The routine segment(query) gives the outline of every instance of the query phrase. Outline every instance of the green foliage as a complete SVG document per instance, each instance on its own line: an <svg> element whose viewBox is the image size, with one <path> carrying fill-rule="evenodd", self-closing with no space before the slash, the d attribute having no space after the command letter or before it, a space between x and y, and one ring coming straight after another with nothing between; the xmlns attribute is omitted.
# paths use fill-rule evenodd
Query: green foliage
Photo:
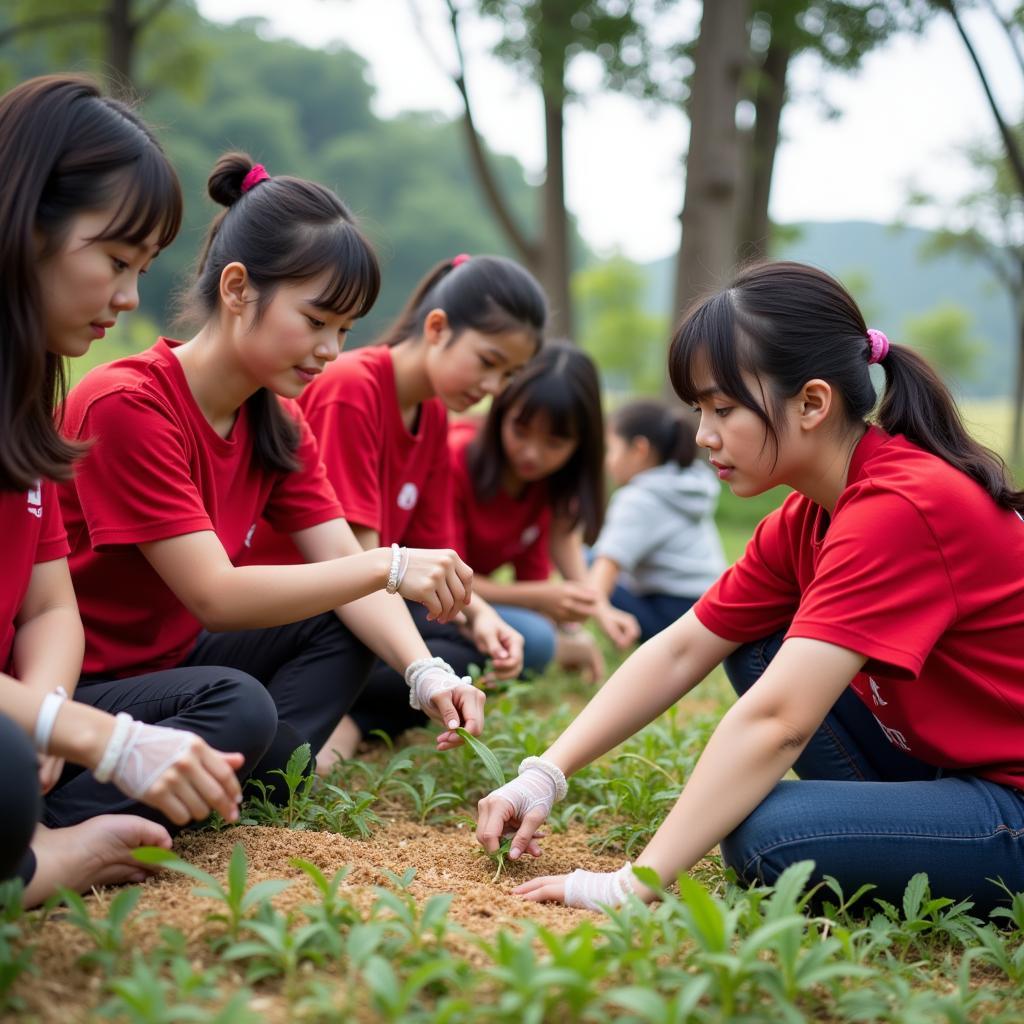
<svg viewBox="0 0 1024 1024"><path fill-rule="evenodd" d="M949 381L974 378L977 373L977 361L984 351L985 344L971 335L971 315L963 308L951 303L942 303L930 312L908 319L904 326L904 334L908 343L929 361L933 367Z"/></svg>

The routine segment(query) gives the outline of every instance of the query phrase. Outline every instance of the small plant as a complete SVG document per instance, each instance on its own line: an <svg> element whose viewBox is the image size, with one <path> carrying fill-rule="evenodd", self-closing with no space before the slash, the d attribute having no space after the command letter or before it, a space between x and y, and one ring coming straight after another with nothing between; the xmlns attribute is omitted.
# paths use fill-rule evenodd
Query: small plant
<svg viewBox="0 0 1024 1024"><path fill-rule="evenodd" d="M493 852L486 851L482 847L477 849L477 853L488 857L495 864L495 872L492 878L492 882L497 883L506 868L514 836L507 836L501 840L497 849Z"/></svg>
<svg viewBox="0 0 1024 1024"><path fill-rule="evenodd" d="M59 897L67 906L66 921L81 930L92 939L96 948L80 956L79 962L82 966L99 968L105 975L114 972L125 954L125 943L124 926L141 896L141 890L138 886L119 891L111 901L106 917L92 917L82 896L72 890L58 889Z"/></svg>
<svg viewBox="0 0 1024 1024"><path fill-rule="evenodd" d="M485 743L462 727L458 727L455 731L479 759L496 787L504 786L506 779L499 761L492 751Z"/></svg>
<svg viewBox="0 0 1024 1024"><path fill-rule="evenodd" d="M15 983L20 976L35 970L32 963L33 949L27 945L22 945L23 884L19 878L0 883L0 1011L21 1009L22 1001L13 995L12 990Z"/></svg>
<svg viewBox="0 0 1024 1024"><path fill-rule="evenodd" d="M222 885L214 876L183 860L171 851L155 847L144 847L134 851L135 858L145 864L156 865L185 875L203 883L192 890L194 895L214 900L224 907L225 913L208 914L207 920L223 922L227 928L227 937L232 942L237 941L242 922L252 910L289 887L293 883L285 880L264 880L247 889L248 864L244 848L241 843L236 843L229 863L226 886Z"/></svg>

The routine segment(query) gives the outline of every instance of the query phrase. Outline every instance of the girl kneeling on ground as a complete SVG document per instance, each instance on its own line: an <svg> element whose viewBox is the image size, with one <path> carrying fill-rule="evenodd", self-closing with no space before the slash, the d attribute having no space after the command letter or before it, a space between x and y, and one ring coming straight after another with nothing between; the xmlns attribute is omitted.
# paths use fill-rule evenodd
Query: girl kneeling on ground
<svg viewBox="0 0 1024 1024"><path fill-rule="evenodd" d="M519 778L481 800L478 839L492 850L507 829L517 829L511 856L538 852L534 833L570 774L624 740L687 693L723 660L739 698L719 723L673 810L637 860L668 883L720 843L723 857L745 883L772 882L793 862L814 860L816 880L831 874L848 894L870 882L874 895L896 903L913 874L926 871L935 895L970 900L982 914L1006 896L987 879L1001 879L1013 892L1024 889L1024 493L1013 488L999 459L968 437L948 390L921 356L866 327L857 305L840 285L821 271L791 262L755 265L687 315L672 342L668 368L677 394L700 410L699 443L734 494L750 497L782 483L796 490L757 529L742 558L680 620L635 652L542 758L524 761ZM516 890L528 898L588 906L619 903L631 889L650 899L626 866L616 872L535 878ZM887 383L874 425L866 420L876 402L868 365L880 364ZM779 781L793 767L800 781Z"/></svg>
<svg viewBox="0 0 1024 1024"><path fill-rule="evenodd" d="M375 653L406 675L413 700L446 727L437 740L441 750L462 741L449 729L462 725L474 732L482 727L483 695L432 660L397 594L425 603L432 618L450 619L470 600L472 572L452 551L378 548L362 551L324 474L313 437L292 400L338 353L352 322L372 306L380 282L376 257L336 195L320 185L293 177L271 178L245 155L229 154L219 160L209 180L209 195L227 208L212 224L190 299L202 329L185 343L163 338L144 352L95 369L73 389L66 403L64 428L69 437L95 439L61 498L72 546L70 562L86 632L84 671L77 698L102 708L173 706L188 728L231 749L245 738L247 720L220 706L197 708L196 697L227 680L259 681L276 708L276 729L252 776L284 790L272 774L304 742L317 750L363 686ZM237 565L262 516L289 533L308 564L284 566Z"/></svg>

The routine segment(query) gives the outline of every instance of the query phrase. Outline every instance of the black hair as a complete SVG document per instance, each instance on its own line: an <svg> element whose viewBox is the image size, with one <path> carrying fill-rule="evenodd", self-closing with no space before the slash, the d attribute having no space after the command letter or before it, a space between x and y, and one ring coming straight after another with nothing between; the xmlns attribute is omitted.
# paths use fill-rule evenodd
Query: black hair
<svg viewBox="0 0 1024 1024"><path fill-rule="evenodd" d="M177 176L151 131L127 104L103 96L95 82L83 76L53 75L27 80L0 98L0 225L0 288L0 489L28 489L41 478L62 480L70 478L71 464L84 448L60 436L53 414L66 394L67 380L62 357L47 350L43 313L46 301L38 277L39 264L59 252L76 215L111 209L111 221L92 241L119 240L135 246L156 233L160 249L172 243L181 225L182 197Z"/></svg>
<svg viewBox="0 0 1024 1024"><path fill-rule="evenodd" d="M470 329L489 335L521 330L532 336L536 349L541 347L547 315L547 306L543 291L533 275L511 259L493 256L462 257L442 261L433 267L418 284L403 310L378 342L392 346L422 333L426 317L434 308L445 311L452 334L449 344L457 340L462 331Z"/></svg>
<svg viewBox="0 0 1024 1024"><path fill-rule="evenodd" d="M822 270L794 262L766 261L743 269L728 288L696 304L686 315L671 341L668 372L676 393L689 404L696 400L695 360L702 355L717 388L761 418L777 456L779 441L776 425L784 401L797 394L808 380L820 378L835 387L850 425L864 421L877 403L867 364L871 348L863 315L845 288ZM963 424L954 399L938 375L922 357L906 346L891 344L881 364L885 377L885 390L875 419L888 434L899 434L973 478L1003 507L1024 512L1024 492L1014 489L1002 458L972 439ZM764 405L752 393L741 376L744 370L762 382Z"/></svg>
<svg viewBox="0 0 1024 1024"><path fill-rule="evenodd" d="M610 427L614 433L628 443L640 437L648 441L660 465L672 461L685 468L693 462L697 452L695 427L690 418L660 402L655 400L642 399L631 402L617 409L610 418Z"/></svg>
<svg viewBox="0 0 1024 1024"><path fill-rule="evenodd" d="M492 499L498 491L506 461L501 439L502 422L513 409L518 423L528 423L538 414L546 416L552 434L577 441L576 448L566 464L548 478L547 484L554 513L574 526L582 524L586 543L595 541L602 525L605 493L604 480L604 431L599 377L594 361L584 352L567 341L555 341L546 345L493 402L483 426L468 448L467 463L476 490L484 502Z"/></svg>
<svg viewBox="0 0 1024 1024"><path fill-rule="evenodd" d="M327 284L313 303L334 313L362 317L372 308L380 289L380 270L375 252L361 232L347 207L332 190L311 181L287 176L262 178L243 190L243 185L255 166L250 155L230 151L219 158L207 182L210 198L228 208L214 218L200 256L195 280L184 300L181 318L209 320L218 308L221 273L230 262L242 263L257 293L253 324L258 324L281 283L298 282L328 274ZM245 402L254 431L254 458L268 471L293 471L299 468L296 455L299 439L297 426L270 391L262 387Z"/></svg>

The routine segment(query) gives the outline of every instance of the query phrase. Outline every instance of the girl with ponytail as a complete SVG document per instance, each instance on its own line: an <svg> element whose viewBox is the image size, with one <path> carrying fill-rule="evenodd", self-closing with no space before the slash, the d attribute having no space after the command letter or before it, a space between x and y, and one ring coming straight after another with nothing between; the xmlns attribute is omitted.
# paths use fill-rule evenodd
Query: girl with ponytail
<svg viewBox="0 0 1024 1024"><path fill-rule="evenodd" d="M472 573L453 551L358 545L326 475L309 428L294 400L337 356L351 325L373 305L380 284L377 258L338 196L321 185L294 177L273 177L244 154L228 153L216 163L208 183L210 197L226 208L211 225L187 306L199 329L185 342L161 337L150 350L95 369L72 390L66 403L64 428L69 438L94 440L61 498L72 545L70 562L87 632L83 690L99 700L169 703L223 685L255 687L254 710L269 706L271 727L247 762L247 770L285 797L274 773L305 742L317 751L362 688L375 654L406 676L409 699L445 726L437 741L441 750L462 741L451 729L461 725L474 732L482 728L482 695L432 659L397 594L425 605L433 619L449 620L470 600ZM258 521L263 517L294 540L302 565L243 564ZM230 745L253 742L252 714L236 714L224 705L197 716L196 731Z"/></svg>
<svg viewBox="0 0 1024 1024"><path fill-rule="evenodd" d="M328 476L362 546L399 544L454 548L450 508L451 479L447 451L448 411L463 412L486 397L496 397L540 348L546 316L545 296L533 276L516 263L502 257L460 255L439 262L423 277L394 324L377 343L342 355L301 397L300 404L319 445ZM462 675L470 665L491 661L499 677L517 676L522 664L522 639L477 594L465 611L465 627L430 620L420 609L410 608L431 653ZM327 771L339 754L351 757L361 737L379 729L393 736L424 721L422 714L402 698L402 678L385 664L377 664L359 701L320 751L318 770ZM286 563L297 557L293 543L262 525L257 532L253 557Z"/></svg>
<svg viewBox="0 0 1024 1024"><path fill-rule="evenodd" d="M704 460L698 459L693 420L654 400L639 400L618 408L610 418L606 444L606 469L617 489L609 504L601 533L594 545L590 581L616 607L634 615L641 627L641 641L646 641L684 614L725 569L725 557L713 516L721 485Z"/></svg>
<svg viewBox="0 0 1024 1024"><path fill-rule="evenodd" d="M759 525L744 554L686 614L633 655L543 757L525 761L519 778L483 800L477 836L490 850L506 828L518 828L511 855L538 851L533 835L572 773L651 720L723 662L740 698L720 722L670 814L637 860L667 883L719 843L725 860L746 884L773 883L792 863L814 860L814 880L833 875L847 894L871 884L871 897L897 902L911 876L926 871L934 896L972 901L975 913L987 913L1007 897L994 878L1013 891L1024 891L1024 497L1010 482L999 459L968 437L949 392L923 359L868 326L846 289L823 272L796 263L761 263L742 271L729 287L689 311L672 340L668 365L674 389L701 414L696 440L733 493L750 497L782 483L795 491ZM530 899L559 899L574 905L618 904L630 890L651 898L627 865L619 871L533 879L518 890ZM886 375L878 414L869 366L878 364ZM781 780L792 767L800 780Z"/></svg>

